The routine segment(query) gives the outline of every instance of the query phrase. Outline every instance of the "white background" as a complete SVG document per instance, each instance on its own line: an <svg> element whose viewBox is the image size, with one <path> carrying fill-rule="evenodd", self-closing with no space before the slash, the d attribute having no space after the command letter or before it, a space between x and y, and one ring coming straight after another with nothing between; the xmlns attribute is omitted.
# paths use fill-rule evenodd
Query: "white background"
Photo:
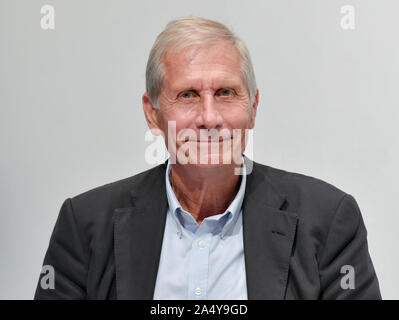
<svg viewBox="0 0 399 320"><path fill-rule="evenodd" d="M116 1L50 1L29 0L23 1L0 0L0 299L32 299L44 256L61 204L65 199L97 186L130 176L151 167L144 159L146 125L141 104L141 96L145 89L145 67L150 49L157 35L171 19L187 15L195 15L217 20L232 28L247 44L252 56L260 94L260 101L254 134L254 160L275 167L317 177L333 184L355 197L362 211L368 233L369 249L380 283L383 299L398 299L399 265L398 171L399 65L398 18L399 2L394 0L330 1L307 0L276 1ZM40 28L40 7L49 3L55 7L55 30L45 31ZM355 30L341 29L341 5L355 6Z"/></svg>

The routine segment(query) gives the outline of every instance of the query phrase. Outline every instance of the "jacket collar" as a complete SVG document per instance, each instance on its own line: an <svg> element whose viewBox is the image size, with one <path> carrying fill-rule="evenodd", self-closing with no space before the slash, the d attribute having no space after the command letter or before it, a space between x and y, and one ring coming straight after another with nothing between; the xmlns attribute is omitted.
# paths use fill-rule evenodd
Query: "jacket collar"
<svg viewBox="0 0 399 320"><path fill-rule="evenodd" d="M297 224L297 214L282 209L286 201L286 196L277 189L272 178L268 173L269 167L258 164L244 156L244 162L249 173L243 203L243 231L245 263L247 280L248 299L283 299L285 295L290 258ZM124 208L115 209L113 218L114 224L114 250L115 254L117 299L152 299L155 286L162 245L163 235L166 221L167 201L165 183L165 175L167 160L165 163L138 175L131 193L132 206Z"/></svg>

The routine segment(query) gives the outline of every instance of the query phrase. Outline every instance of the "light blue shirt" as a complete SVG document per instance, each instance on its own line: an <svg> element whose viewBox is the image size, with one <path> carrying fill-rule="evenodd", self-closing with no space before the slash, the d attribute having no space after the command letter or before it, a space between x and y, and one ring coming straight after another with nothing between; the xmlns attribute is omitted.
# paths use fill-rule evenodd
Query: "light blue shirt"
<svg viewBox="0 0 399 320"><path fill-rule="evenodd" d="M159 266L154 293L154 300L167 299L190 299L194 300L201 299L247 299L247 290L243 242L242 207L246 184L246 174L245 165L242 166L242 177L239 190L235 198L225 212L205 218L199 226L193 216L182 208L175 195L171 186L169 178L171 167L168 161L165 179L168 203L168 207Z"/></svg>

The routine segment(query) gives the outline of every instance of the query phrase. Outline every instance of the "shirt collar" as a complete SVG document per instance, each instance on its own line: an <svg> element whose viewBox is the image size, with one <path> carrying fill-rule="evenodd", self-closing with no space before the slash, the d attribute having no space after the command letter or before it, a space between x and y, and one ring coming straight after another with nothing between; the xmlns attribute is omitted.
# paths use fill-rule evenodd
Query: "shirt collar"
<svg viewBox="0 0 399 320"><path fill-rule="evenodd" d="M212 219L212 217L222 219L222 217L227 216L228 219L224 218L224 223L219 226L218 232L221 238L223 239L227 233L235 224L240 214L245 192L246 184L246 167L244 163L244 157L242 158L241 173L241 180L240 187L234 199L224 213L209 217ZM170 159L168 159L165 177L166 189L168 203L171 214L176 223L177 229L177 234L181 239L182 235L182 225L180 220L178 217L179 212L183 214L188 214L181 206L171 186L170 179L170 172L171 170Z"/></svg>

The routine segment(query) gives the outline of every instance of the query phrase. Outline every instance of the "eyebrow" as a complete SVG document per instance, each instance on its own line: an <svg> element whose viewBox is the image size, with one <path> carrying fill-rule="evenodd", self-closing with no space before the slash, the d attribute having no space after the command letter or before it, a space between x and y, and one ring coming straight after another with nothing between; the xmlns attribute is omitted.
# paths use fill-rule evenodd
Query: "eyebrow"
<svg viewBox="0 0 399 320"><path fill-rule="evenodd" d="M242 86L238 81L232 80L226 79L228 80L216 81L214 82L216 83L212 83L212 87L217 88L215 89L226 88L230 88L228 87L235 88L241 88ZM182 83L172 86L171 88L173 92L189 91L193 90L195 91L199 91L201 86L198 86L194 84L186 83Z"/></svg>

